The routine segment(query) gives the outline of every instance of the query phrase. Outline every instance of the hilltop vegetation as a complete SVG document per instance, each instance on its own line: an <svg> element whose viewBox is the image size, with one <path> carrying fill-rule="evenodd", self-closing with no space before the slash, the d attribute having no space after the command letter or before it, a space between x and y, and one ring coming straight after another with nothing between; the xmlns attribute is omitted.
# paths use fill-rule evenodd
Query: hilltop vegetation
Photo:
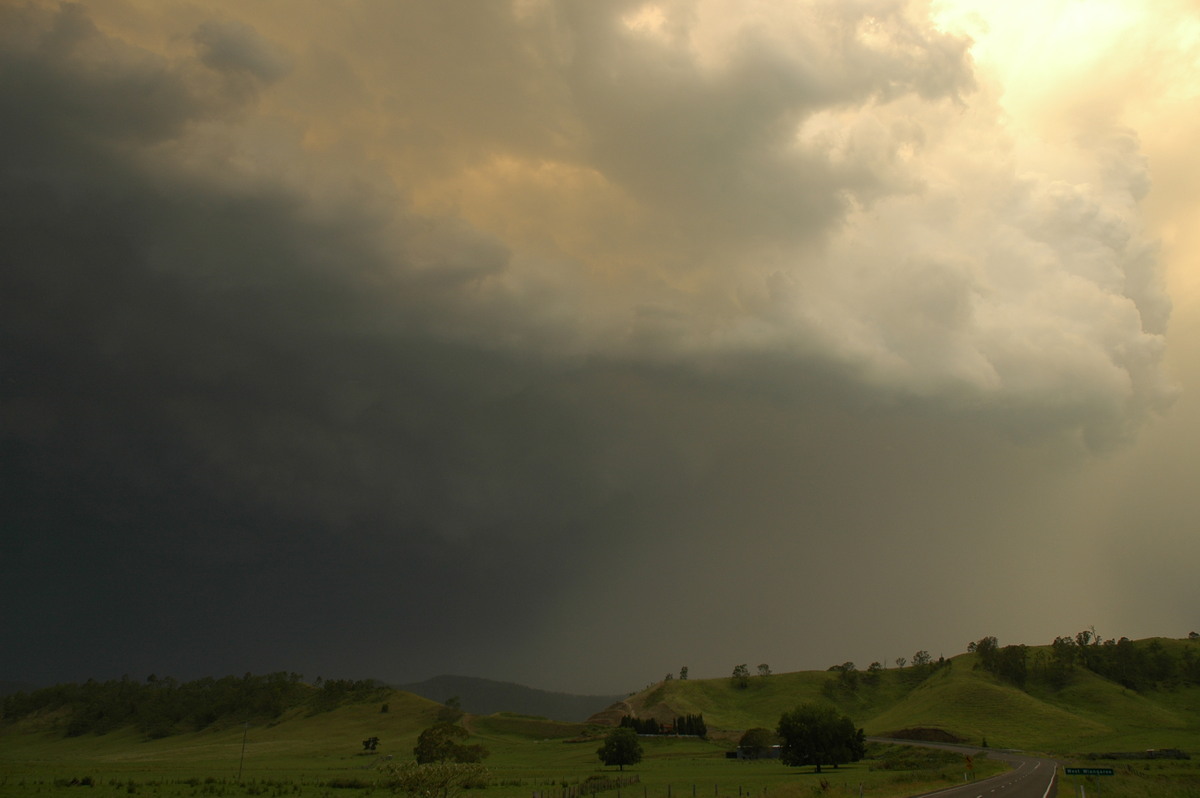
<svg viewBox="0 0 1200 798"><path fill-rule="evenodd" d="M241 677L207 678L184 683L152 675L143 683L126 678L101 682L90 680L82 684L64 684L6 696L0 704L0 717L6 725L41 716L69 737L107 733L129 725L148 738L160 738L187 731L197 731L221 724L271 720L299 707L314 712L328 711L348 701L371 700L389 691L382 683L371 680L319 680L316 686L304 683L299 674L280 672L257 676L248 673Z"/></svg>

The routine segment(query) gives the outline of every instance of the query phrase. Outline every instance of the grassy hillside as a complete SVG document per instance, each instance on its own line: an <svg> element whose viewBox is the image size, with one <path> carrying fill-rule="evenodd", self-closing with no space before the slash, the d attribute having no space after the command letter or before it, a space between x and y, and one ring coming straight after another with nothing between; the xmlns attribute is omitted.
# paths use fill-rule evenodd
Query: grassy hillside
<svg viewBox="0 0 1200 798"><path fill-rule="evenodd" d="M0 729L0 769L8 778L40 772L48 762L74 762L97 773L120 777L133 773L152 773L166 762L182 774L235 774L242 759L243 736L245 740L245 759L262 773L326 771L331 765L352 767L373 764L374 758L363 756L362 740L374 736L381 738L381 750L408 757L420 731L433 723L441 705L413 695L396 691L382 695L390 711L381 713L382 702L350 703L327 712L313 713L306 708L295 708L266 723L244 727L235 723L149 741L130 726L101 735L91 734L64 738L56 718L29 718Z"/></svg>
<svg viewBox="0 0 1200 798"><path fill-rule="evenodd" d="M937 728L971 743L1057 752L1130 751L1151 748L1180 748L1200 752L1200 686L1188 685L1138 693L1080 667L1074 670L1067 686L1057 691L1033 681L1023 690L981 669L976 655L966 654L951 659L946 666L924 672L913 668L884 670L873 685L861 680L855 690L833 690L825 685L838 675L828 672L807 672L750 677L748 687L740 688L730 679L671 681L660 683L626 700L629 713L665 722L681 714L702 713L710 729L729 737L754 726L773 727L782 713L805 701L830 701L873 736L914 728ZM1169 641L1181 645L1196 645L1191 641Z"/></svg>
<svg viewBox="0 0 1200 798"><path fill-rule="evenodd" d="M501 712L512 712L539 716L561 721L580 722L623 697L615 695L581 695L544 691L517 684L473 677L443 675L417 683L398 685L397 688L435 701L443 702L452 697L457 697L463 710L476 715L489 715Z"/></svg>

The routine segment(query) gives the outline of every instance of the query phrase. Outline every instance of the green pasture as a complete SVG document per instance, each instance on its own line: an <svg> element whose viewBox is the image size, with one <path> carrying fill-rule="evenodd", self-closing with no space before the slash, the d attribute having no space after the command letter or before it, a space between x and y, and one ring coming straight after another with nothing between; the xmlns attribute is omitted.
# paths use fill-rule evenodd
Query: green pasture
<svg viewBox="0 0 1200 798"><path fill-rule="evenodd" d="M376 783L382 763L408 761L420 730L435 719L438 705L401 694L388 696L389 712L381 714L379 703L349 705L313 716L297 711L267 725L235 726L147 741L128 728L108 734L66 738L50 730L0 734L0 798L32 795L89 797L138 795L180 798L187 796L358 796L390 794ZM597 794L603 798L782 798L804 795L857 795L861 783L864 795L890 798L963 781L966 761L957 755L917 750L903 756L886 747L871 746L877 757L815 774L812 768L791 768L774 761L741 761L725 758L730 743L689 738L642 738L644 761L623 771L600 764L596 753L605 729L509 715L465 718L473 742L483 743L491 753L485 763L492 777L488 788L467 793L469 798L571 798L593 781L624 776L627 784ZM1003 768L999 763L979 761L974 772L979 778ZM377 735L382 740L375 754L363 753L361 740Z"/></svg>

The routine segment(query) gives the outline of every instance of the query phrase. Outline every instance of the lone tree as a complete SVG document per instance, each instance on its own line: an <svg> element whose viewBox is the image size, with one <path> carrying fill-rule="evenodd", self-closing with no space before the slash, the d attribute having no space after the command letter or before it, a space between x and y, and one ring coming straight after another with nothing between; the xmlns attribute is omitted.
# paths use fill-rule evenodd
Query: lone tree
<svg viewBox="0 0 1200 798"><path fill-rule="evenodd" d="M637 733L630 727L619 727L610 732L602 745L597 751L600 760L606 765L616 765L623 771L623 766L636 764L641 761L643 752Z"/></svg>
<svg viewBox="0 0 1200 798"><path fill-rule="evenodd" d="M468 738L468 732L460 726L449 723L439 723L422 731L414 748L414 755L417 763L422 764L447 762L458 763L478 763L490 753L481 745L467 745L459 741Z"/></svg>
<svg viewBox="0 0 1200 798"><path fill-rule="evenodd" d="M810 703L801 705L781 716L776 732L782 740L781 760L785 764L795 766L813 765L819 774L823 765L837 766L842 763L860 760L865 754L865 736L862 729L855 729L850 718L837 712L832 706Z"/></svg>
<svg viewBox="0 0 1200 798"><path fill-rule="evenodd" d="M747 664L741 664L734 667L731 677L731 683L736 687L744 689L749 686L750 673Z"/></svg>
<svg viewBox="0 0 1200 798"><path fill-rule="evenodd" d="M464 713L462 709L459 697L455 696L446 700L438 713L437 719L439 723L457 723L462 717Z"/></svg>
<svg viewBox="0 0 1200 798"><path fill-rule="evenodd" d="M768 756L772 748L777 742L776 735L771 729L756 727L746 731L739 740L739 746L745 758L754 759L764 758Z"/></svg>

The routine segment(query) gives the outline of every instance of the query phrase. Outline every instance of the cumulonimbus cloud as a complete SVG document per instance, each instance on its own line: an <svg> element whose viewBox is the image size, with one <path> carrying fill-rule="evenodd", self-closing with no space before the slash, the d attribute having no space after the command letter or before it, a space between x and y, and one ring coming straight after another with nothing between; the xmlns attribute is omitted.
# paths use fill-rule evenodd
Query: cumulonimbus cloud
<svg viewBox="0 0 1200 798"><path fill-rule="evenodd" d="M457 119L479 138L456 153L430 185L460 192L463 215L506 242L514 255L507 269L483 282L482 297L538 296L553 313L518 311L498 321L523 345L571 340L582 350L638 359L686 361L759 352L792 357L795 369L833 367L867 390L988 416L1025 436L1078 429L1097 447L1124 438L1174 395L1161 367L1169 305L1161 282L1155 244L1142 228L1139 206L1150 180L1135 132L1113 125L1047 144L1039 158L1028 158L991 85L976 81L967 38L938 29L921 3L696 4L525 4L488 74L508 76L502 84L537 127L519 147L505 128L488 137L491 120L466 113ZM565 318L569 328L542 333L524 324ZM515 218L545 208L544 224ZM538 55L526 61L505 56L518 51Z"/></svg>
<svg viewBox="0 0 1200 798"><path fill-rule="evenodd" d="M795 547L761 549L791 570L780 550L833 561L873 535L932 545L987 516L996 541L1023 525L1002 513L1036 450L996 443L995 427L1029 442L1081 437L1097 448L1128 437L1173 395L1161 362L1169 312L1155 243L1140 222L1150 176L1135 129L1092 122L1037 142L1008 116L996 81L975 67L969 38L941 28L919 0L808 3L518 1L500 4L296 2L285 19L256 3L146 1L116 5L43 2L0 6L0 118L0 186L3 503L13 538L0 561L8 594L26 601L52 580L65 586L47 626L44 606L8 617L22 662L64 663L61 639L106 641L104 622L147 616L165 634L181 627L229 640L213 619L237 618L267 663L280 655L260 629L284 628L298 657L313 647L301 617L373 642L381 624L366 605L417 636L396 647L438 649L440 629L495 639L530 634L545 597L594 570L597 597L633 539L665 546L707 535L714 558L727 556L730 530L766 529ZM756 548L744 547L745 569L711 600L740 608L746 580L762 578ZM408 613L429 595L469 595L485 584L489 600ZM178 661L194 668L195 637L177 646Z"/></svg>
<svg viewBox="0 0 1200 798"><path fill-rule="evenodd" d="M72 134L80 141L131 125L146 169L174 169L227 191L266 190L290 193L313 224L352 224L358 231L357 251L323 256L324 279L348 285L374 280L432 334L493 349L686 365L765 353L804 368L832 369L862 389L987 415L1026 432L1082 430L1096 443L1123 437L1172 395L1160 366L1169 305L1159 280L1155 246L1141 228L1138 209L1149 179L1134 131L1104 128L1050 146L1069 166L1023 160L994 93L973 74L969 39L938 29L924 4L881 0L854 4L540 3L489 6L472 22L439 5L368 10L333 18L314 10L313 30L227 13L196 22L186 46L155 55L139 46L118 46L119 25L98 33L79 6L18 11L31 36L11 49L58 60L46 81L77 65L83 71L66 92L92 81L91 99L72 108L97 117ZM327 83L359 98L342 123L323 112L331 87L306 90L320 68ZM211 96L205 72L258 79L261 94ZM378 30L368 35L346 19L368 19L412 46L394 48ZM84 73L105 57L114 79L101 86ZM132 94L134 84L162 97L143 108ZM372 251L370 276L360 266L363 246ZM444 33L435 48L419 32ZM172 244L151 230L162 252Z"/></svg>

